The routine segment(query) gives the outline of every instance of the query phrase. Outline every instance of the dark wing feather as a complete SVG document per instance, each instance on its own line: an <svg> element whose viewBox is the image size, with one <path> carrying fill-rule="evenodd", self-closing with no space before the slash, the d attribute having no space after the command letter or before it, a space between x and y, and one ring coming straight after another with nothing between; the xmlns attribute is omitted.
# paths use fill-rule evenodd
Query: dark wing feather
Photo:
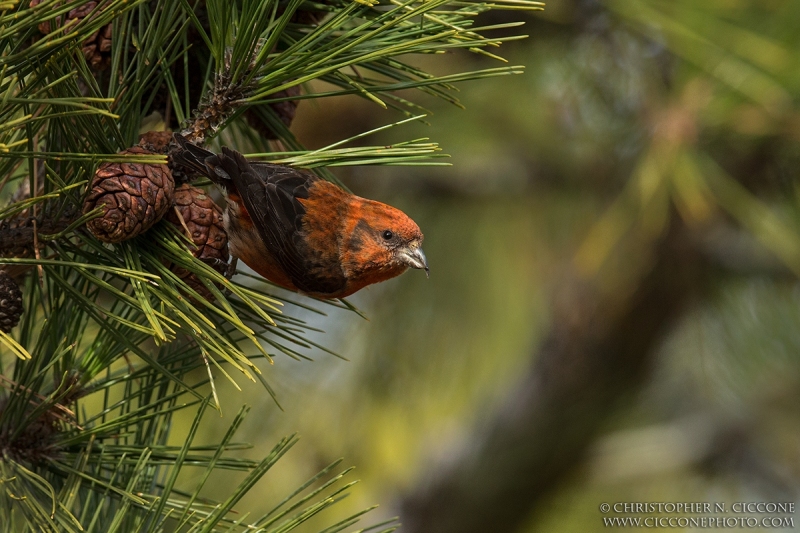
<svg viewBox="0 0 800 533"><path fill-rule="evenodd" d="M179 133L174 133L173 138L177 146L170 154L170 158L172 163L183 170L193 172L207 177L216 183L226 188L230 188L230 177L225 175L221 175L212 168L207 165L207 161L215 157L215 154L189 142Z"/></svg>
<svg viewBox="0 0 800 533"><path fill-rule="evenodd" d="M173 138L177 144L177 148L170 153L171 162L185 171L193 172L207 177L216 184L222 187L227 191L236 190L230 174L225 170L221 163L219 156L192 143L178 133L174 133Z"/></svg>
<svg viewBox="0 0 800 533"><path fill-rule="evenodd" d="M311 174L284 166L257 162L250 163L238 152L223 147L223 153L216 158L239 192L249 214L266 245L296 287L304 292L324 294L336 292L343 288L346 281L339 268L325 270L323 276L317 265L309 264L309 258L314 256L306 248L302 233L302 219L306 211L299 199L308 199L310 186L319 178ZM209 165L213 166L218 161L208 160Z"/></svg>

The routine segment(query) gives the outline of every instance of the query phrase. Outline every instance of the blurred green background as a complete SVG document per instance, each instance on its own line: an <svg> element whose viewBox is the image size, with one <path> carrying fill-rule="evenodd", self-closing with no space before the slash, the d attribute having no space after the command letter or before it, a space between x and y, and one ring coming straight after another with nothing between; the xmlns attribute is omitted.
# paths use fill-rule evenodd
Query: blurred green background
<svg viewBox="0 0 800 533"><path fill-rule="evenodd" d="M306 351L313 361L297 362L279 354L265 371L281 402L282 412L258 385L242 383L242 393L218 379L224 411L215 431L225 431L241 402L254 406L238 439L257 443L251 457L259 458L281 437L298 431L302 440L240 505L260 512L339 456L358 468L347 477L360 480L347 499L327 512L345 514L379 503L371 521L399 514L405 500L435 481L442 464L454 464L503 411L506 398L535 367L542 343L567 316L553 307L556 295L579 279L595 284L605 299L635 291L642 278L628 274L627 265L652 262L648 246L629 247L627 241L657 242L670 218L688 226L709 267L702 294L664 324L653 348L642 354L647 372L619 388L620 396L580 445L562 474L543 480L515 532L599 531L604 529L600 502L684 502L795 501L800 479L800 314L797 174L800 167L800 62L798 58L800 3L795 0L552 0L540 15L506 11L485 16L484 24L524 19L528 39L501 48L510 64L526 64L526 74L461 84L459 97L466 111L433 99L421 103L432 111L428 125L413 123L364 141L372 145L430 136L453 158L451 167L361 167L336 172L355 193L396 205L417 221L424 232L431 277L416 271L360 292L351 299L369 318L323 306L327 316L289 308L326 332L315 339L349 361L318 350ZM292 130L308 147L318 147L402 118L356 97L301 102ZM437 72L495 66L491 59L466 53L413 59ZM223 500L231 483L226 476L212 496Z"/></svg>

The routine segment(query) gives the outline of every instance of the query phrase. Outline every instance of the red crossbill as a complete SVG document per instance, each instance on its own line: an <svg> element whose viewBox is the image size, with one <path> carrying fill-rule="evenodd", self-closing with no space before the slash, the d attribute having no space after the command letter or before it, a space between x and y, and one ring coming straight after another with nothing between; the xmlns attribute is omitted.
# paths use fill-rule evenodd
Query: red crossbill
<svg viewBox="0 0 800 533"><path fill-rule="evenodd" d="M409 267L428 271L427 261L421 247L423 235L417 224L401 211L388 205L356 196L308 172L285 166L247 160L242 154L224 147L221 154L215 154L190 143L177 133L175 139L179 147L171 156L174 164L208 177L225 191L227 202L224 218L231 253L267 279L284 288L323 298L339 298L348 296L368 285L384 281L399 275Z"/></svg>

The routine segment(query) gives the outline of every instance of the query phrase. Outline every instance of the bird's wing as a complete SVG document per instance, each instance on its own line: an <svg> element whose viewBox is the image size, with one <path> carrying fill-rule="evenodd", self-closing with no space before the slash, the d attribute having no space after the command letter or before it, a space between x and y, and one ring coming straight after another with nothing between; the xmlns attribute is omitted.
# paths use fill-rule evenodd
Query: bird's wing
<svg viewBox="0 0 800 533"><path fill-rule="evenodd" d="M315 175L284 166L248 161L238 152L223 147L223 154L219 158L222 167L231 178L242 199L249 214L266 245L296 287L305 292L320 294L335 293L344 287L346 280L338 264L332 264L331 258L320 263L318 255L309 249L303 237L302 219L306 211L300 200L309 198L311 184L319 179Z"/></svg>

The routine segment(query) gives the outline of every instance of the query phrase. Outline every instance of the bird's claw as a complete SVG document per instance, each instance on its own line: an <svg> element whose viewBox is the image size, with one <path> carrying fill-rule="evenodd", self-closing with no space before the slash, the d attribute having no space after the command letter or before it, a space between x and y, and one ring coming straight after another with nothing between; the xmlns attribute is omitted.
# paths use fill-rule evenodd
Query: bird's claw
<svg viewBox="0 0 800 533"><path fill-rule="evenodd" d="M236 272L237 267L238 263L238 256L232 256L231 262L227 266L227 268L225 273L225 277L230 280Z"/></svg>

